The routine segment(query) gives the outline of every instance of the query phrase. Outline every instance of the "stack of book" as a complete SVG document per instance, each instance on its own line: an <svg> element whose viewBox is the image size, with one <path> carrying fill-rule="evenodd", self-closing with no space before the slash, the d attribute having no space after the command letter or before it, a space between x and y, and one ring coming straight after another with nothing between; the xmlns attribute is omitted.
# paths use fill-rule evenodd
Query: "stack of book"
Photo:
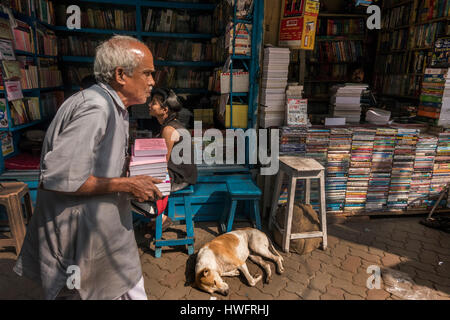
<svg viewBox="0 0 450 320"><path fill-rule="evenodd" d="M236 27L233 27L233 23L231 21L226 28L225 41L225 48L229 54L244 55L251 55L252 39L251 40L252 30L252 24L236 23ZM234 47L232 46L234 41ZM236 36L233 35L236 34Z"/></svg>
<svg viewBox="0 0 450 320"><path fill-rule="evenodd" d="M292 85L294 86L288 86L288 89L286 91L286 126L302 126L306 127L308 124L307 103L307 99L303 99L303 86Z"/></svg>
<svg viewBox="0 0 450 320"><path fill-rule="evenodd" d="M309 128L308 131L306 143L306 157L316 159L314 160L318 161L325 169L327 165L327 154L329 145L330 131L329 129L323 129ZM319 185L317 179L312 179L311 183L310 202L314 210L319 210L320 198Z"/></svg>
<svg viewBox="0 0 450 320"><path fill-rule="evenodd" d="M416 145L414 167L414 171L412 175L412 180L408 200L409 209L425 209L430 206L430 202L428 199L433 171L434 158L435 158L438 139L436 136L427 134L420 134Z"/></svg>
<svg viewBox="0 0 450 320"><path fill-rule="evenodd" d="M446 126L450 125L450 106L449 102L450 94L450 82L448 69L427 68L423 78L418 115L420 117L428 118L430 123ZM447 99L443 99L445 95Z"/></svg>
<svg viewBox="0 0 450 320"><path fill-rule="evenodd" d="M374 129L358 128L353 128L353 135L351 151L351 161L349 170L345 200L345 211L349 211L356 212L364 210L365 206L371 169L371 164L374 140L376 132Z"/></svg>
<svg viewBox="0 0 450 320"><path fill-rule="evenodd" d="M306 147L307 127L285 127L287 126L281 128L280 133L280 149L279 151L280 155L288 155L305 156L306 152Z"/></svg>
<svg viewBox="0 0 450 320"><path fill-rule="evenodd" d="M397 130L392 128L378 128L375 136L372 156L371 173L368 189L365 210L382 210L386 208L389 191L390 181L394 151L396 140L396 136Z"/></svg>
<svg viewBox="0 0 450 320"><path fill-rule="evenodd" d="M327 157L326 178L326 197L327 211L331 213L342 213L344 209L349 165L350 161L350 153L352 142L352 130L348 128L335 128L330 130L330 139Z"/></svg>
<svg viewBox="0 0 450 320"><path fill-rule="evenodd" d="M415 148L417 143L418 129L412 129L398 128L397 133L392 172L391 173L391 179L388 200L388 209L393 210L402 210L407 208L408 204L409 190L411 185L414 168L415 152Z"/></svg>
<svg viewBox="0 0 450 320"><path fill-rule="evenodd" d="M156 185L161 192L163 196L169 195L171 186L167 166L166 156L168 151L167 150L166 144L164 139L136 139L133 148L133 152L129 166L130 176L147 175L164 181Z"/></svg>
<svg viewBox="0 0 450 320"><path fill-rule="evenodd" d="M275 126L282 126L285 121L285 113L286 103L285 90L287 85L289 64L290 50L287 48L280 48L270 47L264 50L263 78L262 83L262 94L260 102L261 106L260 119L260 126L264 128Z"/></svg>
<svg viewBox="0 0 450 320"><path fill-rule="evenodd" d="M450 159L450 131L446 130L446 131L440 133L438 139L438 144L433 168L433 172L430 189L430 195L437 196L445 187L450 181L450 167L449 163ZM433 206L436 200L435 199L431 204ZM443 205L445 201L444 200L440 205Z"/></svg>
<svg viewBox="0 0 450 320"><path fill-rule="evenodd" d="M361 96L363 91L367 89L368 86L364 84L348 83L342 86L335 86L331 89L333 93L330 103L332 104L333 108L333 117L341 118L345 118L347 123L359 123L361 115Z"/></svg>
<svg viewBox="0 0 450 320"><path fill-rule="evenodd" d="M33 36L31 28L28 24L19 20L15 20L15 21L17 25L13 30L14 41L14 45L16 50L20 50L32 53L34 53L34 47Z"/></svg>

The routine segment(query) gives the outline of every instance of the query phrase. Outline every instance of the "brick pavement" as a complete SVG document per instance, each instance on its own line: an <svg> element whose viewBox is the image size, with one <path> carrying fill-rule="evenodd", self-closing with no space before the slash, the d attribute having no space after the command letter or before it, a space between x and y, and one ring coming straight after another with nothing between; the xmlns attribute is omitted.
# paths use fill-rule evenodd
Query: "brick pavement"
<svg viewBox="0 0 450 320"><path fill-rule="evenodd" d="M282 275L275 274L275 265L270 263L274 274L271 284L260 282L254 287L249 287L242 276L226 279L230 287L230 295L226 297L214 294L217 299L231 300L280 299L286 300L309 299L333 300L354 299L440 299L450 300L450 234L427 228L418 223L420 218L401 217L366 220L341 224L329 225L329 248L325 251L319 249L305 255L289 254L282 253L286 272ZM136 233L140 251L146 290L150 299L173 299L208 300L212 296L191 287L196 255L189 257L184 249L180 247L165 249L161 259L154 258L152 246L148 247L148 241L139 229ZM39 287L30 281L16 276L11 270L14 263L14 256L12 252L0 251L0 299L41 299ZM195 246L196 252L203 244L217 236L217 228L215 224L207 223L196 223L195 234L196 239ZM373 264L382 267L383 280L380 289L368 289L366 283L369 276L366 269ZM264 272L257 266L248 260L249 271L253 274ZM181 226L176 226L171 232L165 233L166 237L175 236L180 233ZM399 274L403 280L397 281Z"/></svg>

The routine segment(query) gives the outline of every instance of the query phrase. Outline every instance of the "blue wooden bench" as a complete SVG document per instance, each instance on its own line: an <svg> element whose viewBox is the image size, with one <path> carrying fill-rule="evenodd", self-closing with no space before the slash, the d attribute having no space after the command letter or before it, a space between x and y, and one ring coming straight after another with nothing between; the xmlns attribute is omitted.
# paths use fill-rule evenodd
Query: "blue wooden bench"
<svg viewBox="0 0 450 320"><path fill-rule="evenodd" d="M224 208L229 208L233 200L247 200L244 202L252 202L254 212L258 212L254 216L257 228L260 228L261 222L260 222L258 201L262 193L254 183L249 173L240 173L242 174L204 175L199 175L197 184L171 194L169 197L167 208L167 215L174 221L186 221L186 238L169 240L162 240L162 215L158 217L156 222L155 243L155 257L161 257L161 247L168 246L187 245L189 255L194 252L193 246L194 242L194 221L217 221L219 224L225 215ZM239 207L236 202L233 218L239 217L248 212L244 206ZM230 196L230 189L232 193Z"/></svg>
<svg viewBox="0 0 450 320"><path fill-rule="evenodd" d="M191 196L194 192L194 186L191 185L181 190L171 193L166 209L168 217L175 221L184 220L186 225L186 237L184 238L167 240L162 240L162 214L158 215L156 219L156 223L155 238L154 242L155 246L155 257L157 258L161 257L162 247L167 246L188 245L188 254L190 255L194 253L194 228L192 216L191 201ZM175 201L181 201L185 207L184 215L175 215Z"/></svg>
<svg viewBox="0 0 450 320"><path fill-rule="evenodd" d="M245 180L239 180L229 179L226 183L229 200L220 222L221 232L228 232L232 231L232 227L235 217L238 201L245 201L246 203L245 210L251 212L250 214L253 219L256 228L261 230L261 222L259 206L259 202L262 192L251 179ZM250 206L250 210L247 209L249 204Z"/></svg>

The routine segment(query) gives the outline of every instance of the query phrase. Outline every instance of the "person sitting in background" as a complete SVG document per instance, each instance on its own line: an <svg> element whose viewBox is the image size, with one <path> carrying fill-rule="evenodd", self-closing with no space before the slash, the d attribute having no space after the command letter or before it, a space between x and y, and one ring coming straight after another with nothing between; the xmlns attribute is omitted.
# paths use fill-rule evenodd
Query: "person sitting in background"
<svg viewBox="0 0 450 320"><path fill-rule="evenodd" d="M177 118L178 112L182 110L182 105L178 97L173 91L168 89L154 88L151 95L147 101L150 115L157 119L161 126L156 138L161 138L165 139L168 151L167 155L168 171L171 182L171 193L185 188L190 185L195 184L197 180L197 168L192 158L190 163L174 164L171 158L171 152L174 146L182 141L182 137L177 130L182 129L186 129L183 125ZM147 202L140 203L136 201L132 201L133 207L148 217L153 212L159 211L155 207L155 203ZM163 231L167 229L173 223L169 217L163 215Z"/></svg>

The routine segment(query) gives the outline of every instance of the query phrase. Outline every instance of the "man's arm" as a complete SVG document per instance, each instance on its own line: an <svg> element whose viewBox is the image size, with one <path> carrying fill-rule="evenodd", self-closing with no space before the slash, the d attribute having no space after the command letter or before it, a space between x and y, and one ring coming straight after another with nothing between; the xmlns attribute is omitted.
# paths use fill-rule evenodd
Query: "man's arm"
<svg viewBox="0 0 450 320"><path fill-rule="evenodd" d="M155 185L157 183L162 183L162 181L148 176L121 177L117 178L103 178L95 177L91 175L81 187L75 192L66 194L81 195L88 195L105 194L121 192L131 193L139 202L150 200L154 200L162 198L162 194Z"/></svg>

